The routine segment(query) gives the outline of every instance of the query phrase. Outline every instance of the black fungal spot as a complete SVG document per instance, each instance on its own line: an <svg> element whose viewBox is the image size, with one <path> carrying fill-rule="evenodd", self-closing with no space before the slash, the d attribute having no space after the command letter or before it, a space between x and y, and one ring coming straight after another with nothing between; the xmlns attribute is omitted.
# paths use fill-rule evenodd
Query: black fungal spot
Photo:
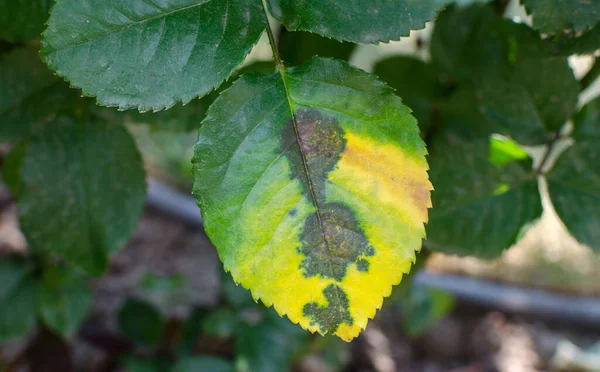
<svg viewBox="0 0 600 372"><path fill-rule="evenodd" d="M331 284L324 289L323 293L328 303L328 306L322 306L315 302L308 303L304 306L303 311L304 316L311 318L311 325L318 325L322 332L335 333L341 324L345 323L349 325L353 325L353 319L349 311L350 304L346 293L342 288L334 284Z"/></svg>
<svg viewBox="0 0 600 372"><path fill-rule="evenodd" d="M291 121L282 134L282 149L290 149L285 153L291 163L293 175L303 181L305 197L313 201L318 210L307 218L301 232L299 252L306 256L300 266L306 277L320 276L341 281L346 276L349 265L356 264L359 271L368 272L369 263L365 258L375 255L375 249L370 245L350 208L342 203L330 203L326 201L325 189L328 174L334 169L346 147L343 131L336 119L324 115L316 109L300 109L295 112L296 129Z"/></svg>
<svg viewBox="0 0 600 372"><path fill-rule="evenodd" d="M289 212L289 216L291 217L295 217L298 213L297 209L295 208L291 209Z"/></svg>

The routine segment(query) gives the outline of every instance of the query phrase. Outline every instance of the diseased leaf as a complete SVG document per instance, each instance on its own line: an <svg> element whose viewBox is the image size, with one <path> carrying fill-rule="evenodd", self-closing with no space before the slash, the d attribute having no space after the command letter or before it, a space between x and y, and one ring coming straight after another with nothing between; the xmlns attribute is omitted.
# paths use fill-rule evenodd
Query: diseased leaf
<svg viewBox="0 0 600 372"><path fill-rule="evenodd" d="M344 60L348 60L356 48L356 43L340 42L336 40L327 38L314 33L299 31L291 32L282 26L279 38L279 50L281 57L288 65L293 66L303 64L316 55L323 57L329 57Z"/></svg>
<svg viewBox="0 0 600 372"><path fill-rule="evenodd" d="M235 349L237 358L236 363L237 370L240 372L252 372L256 371L267 372L271 372L288 371L292 370L293 358L298 351L303 342L307 340L307 334L299 328L291 324L285 319L280 318L273 309L268 309L263 320L257 324L244 324L239 327L236 333L236 342Z"/></svg>
<svg viewBox="0 0 600 372"><path fill-rule="evenodd" d="M3 39L15 42L23 42L40 38L42 32L44 28L45 23L48 18L49 10L52 2L49 0L0 0L0 39Z"/></svg>
<svg viewBox="0 0 600 372"><path fill-rule="evenodd" d="M144 205L146 192L145 174L141 158L129 133L122 126L110 125L94 118L82 119L61 116L41 130L38 135L30 141L22 164L19 197L22 229L33 249L55 254L95 275L101 274L106 268L109 256L124 245L133 232Z"/></svg>
<svg viewBox="0 0 600 372"><path fill-rule="evenodd" d="M0 341L12 341L24 336L35 328L36 321L36 305L38 290L38 283L32 272L31 268L23 261L16 259L6 259L0 260L0 304Z"/></svg>
<svg viewBox="0 0 600 372"><path fill-rule="evenodd" d="M434 19L437 14L450 0L397 0L393 1L383 0L332 0L328 1L316 0L267 0L271 14L291 31L301 30L313 32L327 37L359 43L367 43L376 44L382 41L399 40L401 36L408 36L411 30L421 29L425 27L425 23Z"/></svg>
<svg viewBox="0 0 600 372"><path fill-rule="evenodd" d="M600 253L600 112L600 99L596 99L584 107L574 119L575 125L573 136L575 143L561 155L553 169L549 173L547 177L549 194L557 213L573 236L582 243L588 245Z"/></svg>
<svg viewBox="0 0 600 372"><path fill-rule="evenodd" d="M600 2L593 0L521 0L528 13L533 16L533 27L544 33L559 33L567 29L572 29L577 32L590 28L600 22Z"/></svg>
<svg viewBox="0 0 600 372"><path fill-rule="evenodd" d="M421 245L430 201L431 186L427 176L426 150L411 112L392 91L373 77L342 62L315 57L307 64L269 75L244 75L214 103L200 130L194 158L194 192L204 218L206 231L217 248L226 269L231 272L235 281L252 290L253 296L309 330L335 334L346 340L354 338L381 306L382 300L409 270Z"/></svg>
<svg viewBox="0 0 600 372"><path fill-rule="evenodd" d="M165 324L165 320L160 312L150 304L137 299L128 299L123 305L119 311L118 316L118 325L121 332L124 335L131 341L148 346L156 345L161 339L163 335Z"/></svg>
<svg viewBox="0 0 600 372"><path fill-rule="evenodd" d="M85 95L98 97L98 104L126 109L138 108L141 112L168 108L179 102L187 103L199 96L204 96L223 82L245 58L264 30L266 22L261 2L256 0L161 0L150 2L143 0L116 2L105 1L83 2L76 0L58 0L51 13L48 28L44 33L41 55L47 64L74 86L82 88Z"/></svg>
<svg viewBox="0 0 600 372"><path fill-rule="evenodd" d="M84 319L87 315L92 303L92 295L83 277L72 270L65 267L53 267L47 269L44 273L41 282L39 300L39 312L42 320L48 327L63 337L68 338L77 330Z"/></svg>
<svg viewBox="0 0 600 372"><path fill-rule="evenodd" d="M492 164L488 158L489 151L489 141L483 140L468 142L452 134L440 134L433 141L429 158L431 179L436 190L433 194L433 207L427 230L428 236L427 244L432 250L454 254L491 258L499 256L503 251L515 243L523 226L539 218L542 212L542 206L537 183L530 160L507 163L501 169Z"/></svg>
<svg viewBox="0 0 600 372"><path fill-rule="evenodd" d="M0 91L0 141L11 141L18 140L39 132L46 123L55 117L56 113L68 106L72 105L78 94L76 90L71 89L63 82L51 73L39 58L39 51L32 47L18 47L3 55L0 55L0 86L4 87Z"/></svg>
<svg viewBox="0 0 600 372"><path fill-rule="evenodd" d="M566 58L556 57L536 32L521 24L498 18L489 7L476 6L460 10L453 7L438 18L432 41L432 59L449 77L464 85L469 85L474 89L477 105L491 127L492 132L508 136L525 145L537 145L546 142L547 132L558 131L575 112L579 90L578 84Z"/></svg>

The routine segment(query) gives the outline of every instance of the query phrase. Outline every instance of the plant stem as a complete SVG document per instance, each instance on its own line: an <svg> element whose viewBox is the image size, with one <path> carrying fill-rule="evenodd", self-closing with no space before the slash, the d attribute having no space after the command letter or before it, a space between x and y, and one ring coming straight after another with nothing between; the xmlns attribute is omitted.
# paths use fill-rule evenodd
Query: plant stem
<svg viewBox="0 0 600 372"><path fill-rule="evenodd" d="M279 54L275 37L269 21L269 14L267 8L266 0L263 0L263 7L267 20L267 24L266 29L269 40L270 45L275 63L278 69L285 67L283 63Z"/></svg>
<svg viewBox="0 0 600 372"><path fill-rule="evenodd" d="M535 172L536 175L542 175L545 167L548 161L557 142L561 137L559 132L555 132L552 136L548 141L547 145L547 149L542 160L539 165Z"/></svg>

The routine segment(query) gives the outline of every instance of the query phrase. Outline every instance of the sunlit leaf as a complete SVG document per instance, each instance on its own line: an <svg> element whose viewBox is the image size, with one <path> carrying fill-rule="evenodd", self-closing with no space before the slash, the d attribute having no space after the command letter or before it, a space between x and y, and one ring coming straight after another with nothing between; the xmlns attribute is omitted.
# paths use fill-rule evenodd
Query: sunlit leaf
<svg viewBox="0 0 600 372"><path fill-rule="evenodd" d="M600 99L596 99L584 107L574 119L575 125L573 136L575 143L561 155L554 167L547 176L549 194L557 213L573 236L582 243L586 244L600 253Z"/></svg>
<svg viewBox="0 0 600 372"><path fill-rule="evenodd" d="M150 2L143 0L117 2L107 1L85 2L78 0L58 0L51 13L48 28L44 33L43 45L41 54L48 65L73 85L82 89L85 95L98 97L98 104L126 109L137 108L141 111L159 110L173 106L177 102L187 103L199 96L204 96L223 82L244 59L263 32L266 24L264 11L260 1L252 0L161 0Z"/></svg>
<svg viewBox="0 0 600 372"><path fill-rule="evenodd" d="M107 266L109 256L124 245L131 235L142 212L146 194L145 174L141 158L130 135L123 127L109 124L93 118L83 119L61 116L43 129L29 142L20 173L19 196L22 229L32 248L50 254L58 254L68 261L96 275L103 273Z"/></svg>
<svg viewBox="0 0 600 372"><path fill-rule="evenodd" d="M335 60L316 58L305 65L269 75L244 75L215 102L200 130L194 158L195 195L204 217L206 231L218 250L225 267L237 282L252 290L253 296L309 330L335 334L348 341L356 336L381 305L383 299L408 271L420 247L430 201L431 186L427 175L426 150L411 112L392 91L373 76Z"/></svg>

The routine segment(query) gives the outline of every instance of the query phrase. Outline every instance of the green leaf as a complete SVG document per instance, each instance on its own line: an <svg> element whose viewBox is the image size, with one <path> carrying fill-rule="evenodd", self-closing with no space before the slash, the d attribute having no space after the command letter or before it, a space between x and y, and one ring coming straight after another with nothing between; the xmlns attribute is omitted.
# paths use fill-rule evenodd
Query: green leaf
<svg viewBox="0 0 600 372"><path fill-rule="evenodd" d="M439 82L438 70L431 64L410 56L398 56L385 59L377 63L374 69L374 73L396 90L396 94L400 96L407 105L412 109L422 131L426 133L431 123L435 101L441 97L442 92L442 88Z"/></svg>
<svg viewBox="0 0 600 372"><path fill-rule="evenodd" d="M558 33L568 29L572 29L577 32L590 28L595 25L600 21L600 2L596 1L582 0L571 0L567 1L559 0L521 0L528 13L533 16L533 27L543 33Z"/></svg>
<svg viewBox="0 0 600 372"><path fill-rule="evenodd" d="M505 137L499 136L493 136L490 140L490 146L489 161L498 167L502 167L514 161L524 160L528 158L528 153L519 145L515 142Z"/></svg>
<svg viewBox="0 0 600 372"><path fill-rule="evenodd" d="M556 164L547 176L549 194L557 213L572 235L582 243L588 245L600 253L600 187L600 132L600 97L586 105L574 118L575 128L573 135L575 143L561 155Z"/></svg>
<svg viewBox="0 0 600 372"><path fill-rule="evenodd" d="M0 0L0 39L4 39L15 42L22 42L40 38L42 32L44 28L45 23L48 18L49 11L51 4L51 0Z"/></svg>
<svg viewBox="0 0 600 372"><path fill-rule="evenodd" d="M22 165L19 198L22 230L33 248L60 255L66 260L86 270L93 275L99 275L106 269L109 256L125 244L134 230L144 207L146 191L145 174L141 158L130 135L123 127L110 125L94 118L80 119L62 116L40 131L38 136L30 141Z"/></svg>
<svg viewBox="0 0 600 372"><path fill-rule="evenodd" d="M223 359L212 357L195 357L181 360L175 367L174 372L198 372L202 371L219 372L234 372L235 370L230 362Z"/></svg>
<svg viewBox="0 0 600 372"><path fill-rule="evenodd" d="M324 57L329 57L348 61L356 47L355 43L342 42L324 37L314 33L298 31L292 33L282 26L279 38L278 48L281 57L287 64L292 66L303 64L316 55Z"/></svg>
<svg viewBox="0 0 600 372"><path fill-rule="evenodd" d="M308 64L269 75L244 75L214 103L200 130L194 158L194 193L204 217L206 231L218 250L226 270L231 272L234 280L252 291L254 297L313 332L333 333L348 341L359 334L403 275L408 272L422 241L432 185L428 182L425 145L420 137L416 121L392 90L373 76L339 61L314 57Z"/></svg>
<svg viewBox="0 0 600 372"><path fill-rule="evenodd" d="M42 321L51 329L65 338L69 338L79 327L87 315L92 303L92 296L87 284L82 275L72 270L65 267L53 267L47 269L43 274L40 288L39 303L39 311Z"/></svg>
<svg viewBox="0 0 600 372"><path fill-rule="evenodd" d="M427 230L428 235L427 246L433 250L452 254L469 255L485 258L497 257L515 242L523 226L540 217L542 212L542 206L537 183L530 160L509 163L500 169L492 164L488 158L490 150L488 141L483 140L468 142L453 135L440 134L433 140L429 160L431 167L430 175L436 191L432 195L433 208Z"/></svg>
<svg viewBox="0 0 600 372"><path fill-rule="evenodd" d="M235 312L227 309L220 309L213 312L206 317L203 322L203 332L212 336L224 339L232 336L238 324L238 317Z"/></svg>
<svg viewBox="0 0 600 372"><path fill-rule="evenodd" d="M122 334L132 341L147 346L152 346L158 344L162 338L165 326L165 320L161 313L150 304L137 299L127 299L119 311L118 316L118 327Z"/></svg>
<svg viewBox="0 0 600 372"><path fill-rule="evenodd" d="M37 49L32 47L20 47L0 56L0 84L3 88L0 92L0 141L11 141L18 140L39 132L47 122L54 118L57 112L67 106L71 106L77 98L77 91L68 88L66 84L52 74L44 64L40 61Z"/></svg>
<svg viewBox="0 0 600 372"><path fill-rule="evenodd" d="M97 97L100 105L117 107L123 110L137 108L141 111L156 111L171 107L178 102L187 103L199 96L204 96L223 82L244 59L263 32L266 24L265 13L259 0L172 0L111 2L103 1L87 3L76 0L58 0L51 13L48 28L44 33L43 45L41 54L46 63L74 86L82 88L84 95Z"/></svg>
<svg viewBox="0 0 600 372"><path fill-rule="evenodd" d="M313 32L324 36L351 42L376 44L382 41L399 40L401 36L408 36L411 30L424 28L426 22L433 20L437 14L449 1L441 0L397 0L393 1L381 0L333 0L329 1L313 0L300 1L296 0L267 0L271 14L291 31L301 30Z"/></svg>
<svg viewBox="0 0 600 372"><path fill-rule="evenodd" d="M401 302L402 316L403 327L409 336L419 336L426 332L453 309L454 305L454 299L451 294L437 289L412 285Z"/></svg>
<svg viewBox="0 0 600 372"><path fill-rule="evenodd" d="M566 58L556 57L537 33L526 26L498 18L489 7L472 7L464 9L451 9L440 16L432 40L432 61L453 80L473 87L478 106L494 133L498 133L512 138L523 144L534 145L545 143L548 132L559 130L574 113L577 105L579 87Z"/></svg>
<svg viewBox="0 0 600 372"><path fill-rule="evenodd" d="M4 183L9 189L13 196L18 197L20 192L20 184L22 163L27 151L28 141L22 141L15 145L4 158L2 164L2 174Z"/></svg>
<svg viewBox="0 0 600 372"><path fill-rule="evenodd" d="M260 323L252 325L249 324L241 326L236 334L236 340L235 349L237 358L236 365L239 372L252 372L256 371L267 372L271 372L288 371L292 370L293 358L301 346L307 339L307 334L284 319L278 316L274 310L270 309L265 315L265 319Z"/></svg>
<svg viewBox="0 0 600 372"><path fill-rule="evenodd" d="M555 37L546 39L549 47L554 54L567 57L574 54L594 54L600 47L600 22L598 25L580 35L569 33L561 34Z"/></svg>
<svg viewBox="0 0 600 372"><path fill-rule="evenodd" d="M38 283L32 272L31 268L22 260L8 258L0 261L0 307L0 341L11 341L25 336L26 334L34 329L36 322L36 305L38 290Z"/></svg>

